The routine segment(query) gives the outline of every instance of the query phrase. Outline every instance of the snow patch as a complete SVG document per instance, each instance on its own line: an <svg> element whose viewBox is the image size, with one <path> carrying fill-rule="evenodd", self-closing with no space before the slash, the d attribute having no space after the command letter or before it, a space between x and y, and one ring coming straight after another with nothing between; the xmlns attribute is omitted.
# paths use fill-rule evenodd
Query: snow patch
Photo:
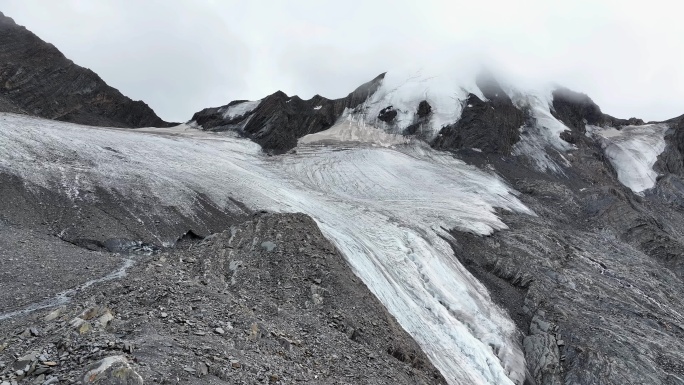
<svg viewBox="0 0 684 385"><path fill-rule="evenodd" d="M644 191L655 186L658 174L652 169L659 155L665 150L666 144L664 137L669 127L667 124L649 124L638 126L624 126L619 130L612 127L601 128L601 127L587 125L587 134L599 140L606 155L618 175L618 180L637 194L642 195Z"/></svg>
<svg viewBox="0 0 684 385"><path fill-rule="evenodd" d="M315 110L320 110L322 107L322 105L320 105L313 108Z"/></svg>
<svg viewBox="0 0 684 385"><path fill-rule="evenodd" d="M223 114L223 119L231 119L249 114L261 104L261 99L256 101L248 101L244 102L220 109L219 112Z"/></svg>
<svg viewBox="0 0 684 385"><path fill-rule="evenodd" d="M521 127L520 140L513 147L512 154L518 156L523 155L529 157L540 171L549 171L564 175L563 167L569 167L570 163L563 157L562 153L577 148L560 138L560 134L569 129L565 125L554 117L551 112L552 96L551 90L537 92L513 93L512 102L520 109L527 109L531 114L533 119L532 124L528 124ZM561 159L560 163L551 154L558 155Z"/></svg>
<svg viewBox="0 0 684 385"><path fill-rule="evenodd" d="M431 116L427 126L429 139L434 139L443 126L456 122L460 117L464 103L470 92L485 100L482 93L475 83L476 71L463 68L458 70L453 68L428 70L411 68L388 72L379 87L373 95L354 111L355 117L369 124L394 133L400 133L414 122L420 101L426 100L431 105ZM398 114L390 125L378 119L381 110L391 105Z"/></svg>
<svg viewBox="0 0 684 385"><path fill-rule="evenodd" d="M395 145L408 143L409 139L401 135L395 134L391 134L379 129L365 124L365 122L356 120L351 116L345 113L342 118L339 119L337 123L327 130L312 134L306 135L298 140L298 145L302 145L318 143L324 144L329 143L353 142L358 143L369 143L385 147L389 147Z"/></svg>

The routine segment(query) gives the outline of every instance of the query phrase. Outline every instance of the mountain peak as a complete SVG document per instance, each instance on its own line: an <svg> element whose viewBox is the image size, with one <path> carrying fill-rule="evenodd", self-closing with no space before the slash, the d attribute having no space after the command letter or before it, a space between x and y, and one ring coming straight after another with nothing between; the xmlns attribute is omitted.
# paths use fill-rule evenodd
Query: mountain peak
<svg viewBox="0 0 684 385"><path fill-rule="evenodd" d="M585 125L609 125L644 124L638 119L622 120L603 114L598 106L586 95L561 87L531 90L503 82L487 69L466 66L463 70L451 68L437 70L426 67L413 67L384 72L358 87L345 98L333 100L317 95L306 101L279 91L257 102L252 102L250 109L232 109L242 113L224 113L234 102L222 107L200 111L191 118L206 130L235 130L259 143L267 152L285 152L295 147L301 137L329 129L342 120L350 119L356 122L349 127L361 124L394 135L401 135L425 141L436 148L444 150L458 150L464 148L473 148L488 153L511 155L527 126L543 125L556 134L539 136L540 144L517 146L529 149L548 146L560 149L577 142L585 132ZM544 161L545 168L552 163Z"/></svg>
<svg viewBox="0 0 684 385"><path fill-rule="evenodd" d="M89 69L78 66L64 56L56 47L42 40L24 27L17 24L4 14L0 14L0 111L30 114L46 118L96 126L135 127L157 126L162 127L171 125L160 119L148 105L141 101L133 101L105 83L99 76Z"/></svg>

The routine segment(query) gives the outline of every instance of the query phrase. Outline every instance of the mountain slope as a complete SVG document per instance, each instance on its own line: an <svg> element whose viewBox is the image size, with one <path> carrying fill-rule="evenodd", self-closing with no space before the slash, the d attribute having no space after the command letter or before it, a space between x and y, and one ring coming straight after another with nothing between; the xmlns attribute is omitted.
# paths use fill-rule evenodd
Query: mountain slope
<svg viewBox="0 0 684 385"><path fill-rule="evenodd" d="M205 383L260 382L554 385L635 384L684 385L684 310L680 294L684 289L684 118L649 123L606 116L588 96L558 87L530 90L464 71L388 71L341 99L287 97L282 91L257 101L237 101L198 112L188 124L169 128L130 130L85 126L15 114L31 111L4 93L0 105L13 113L0 114L0 265L0 381L69 382L107 376L107 363L114 364L134 381ZM37 104L52 98L36 89L23 95ZM105 110L74 116L107 119Z"/></svg>
<svg viewBox="0 0 684 385"><path fill-rule="evenodd" d="M548 157L565 156L567 163L559 163L562 173L542 168L522 155L487 154L466 148L450 153L434 151L420 141L373 147L371 142L335 142L335 135L328 135L326 144L299 144L294 153L266 158L258 146L229 132L209 133L187 127L134 132L69 125L8 114L3 118L3 145L11 155L0 163L5 173L13 174L32 190L46 189L61 202L54 231L76 240L95 236L102 244L110 232L94 235L90 224L97 207L113 215L121 205L131 214L118 216L124 231L135 230L147 242L174 243L184 225L206 232L206 219L235 218L261 208L276 211L303 211L315 218L322 232L341 251L354 271L421 346L449 383L480 383L595 384L647 383L669 385L684 372L677 363L684 357L680 342L684 332L681 306L677 293L683 290L684 220L681 206L684 181L676 174L665 174L638 194L622 184L602 139L616 139L614 131L629 133L621 141L659 136L666 141L674 132L619 130L588 125L582 139L566 151L549 150ZM38 169L21 160L49 156L51 167ZM535 136L544 126L529 127L528 136ZM21 223L21 209L9 219ZM641 167L630 159L623 168ZM270 239L248 242L256 247ZM208 207L220 209L207 216ZM233 266L244 259L232 258ZM379 130L368 125L361 130Z"/></svg>
<svg viewBox="0 0 684 385"><path fill-rule="evenodd" d="M459 265L454 264L445 229L458 228L484 235L505 227L494 213L496 207L527 212L498 178L425 147L405 148L405 152L388 149L371 150L360 147L347 152L313 148L296 156L266 157L256 144L228 133L211 133L180 127L152 130L101 129L7 114L1 117L0 143L9 151L0 161L1 172L17 176L29 190L48 191L56 196L42 199L60 213L47 225L64 240L90 239L89 244L107 244L110 238L141 237L131 239L171 247L182 234L180 226L207 231L208 221L230 227L230 219L261 210L306 213L316 220L321 231L344 256L351 269L406 330L445 377L478 382L520 383L525 371L514 325L492 303L483 287L467 275ZM23 219L27 209L10 215L9 221L31 224ZM111 216L122 224L110 230ZM239 263L239 254L225 263ZM19 191L21 198L37 196ZM35 169L35 163L46 164L42 169ZM485 343L498 347L493 352ZM461 184L461 190L449 188Z"/></svg>
<svg viewBox="0 0 684 385"><path fill-rule="evenodd" d="M312 219L302 214L258 214L203 241L189 241L175 249L149 255L106 254L77 248L46 236L37 236L0 225L0 245L6 246L10 258L23 259L22 265L11 266L25 274L0 284L7 294L24 298L33 285L26 269L46 264L55 271L64 270L66 289L78 282L79 274L97 278L111 270L122 274L69 293L69 301L48 298L46 309L7 317L5 304L0 296L0 381L10 378L28 381L58 379L64 382L83 380L89 367L108 357L118 357L143 378L146 383L168 383L170 378L185 384L286 383L339 384L341 379L353 383L386 384L445 384L444 380L429 362L413 340L353 273L343 258L322 235ZM46 276L38 294L42 295L50 291L56 279ZM27 242L18 249L12 248L11 229ZM30 338L13 337L27 328L40 333ZM25 360L34 368L17 377L16 372ZM63 266L50 260L54 255L68 257ZM39 350L45 361L30 355ZM15 356L29 359L16 361Z"/></svg>
<svg viewBox="0 0 684 385"><path fill-rule="evenodd" d="M208 108L194 114L191 120L205 129L214 131L233 130L239 131L259 144L264 150L276 153L282 153L295 147L298 139L306 135L329 129L347 108L355 108L375 92L383 78L385 74L381 74L371 81L362 85L344 98L332 100L317 95L308 100L303 100L297 96L289 97L284 93L279 91L258 101L234 101L225 106L214 108Z"/></svg>
<svg viewBox="0 0 684 385"><path fill-rule="evenodd" d="M677 293L683 285L684 269L684 181L682 177L684 129L681 118L646 124L637 118L619 119L605 114L588 96L560 87L537 90L516 89L487 76L460 80L456 76L423 72L399 73L390 71L379 79L375 91L355 107L338 112L337 119L327 119L328 129L301 137L292 153L307 157L312 147L335 149L379 147L403 151L428 144L437 149L448 150L458 159L496 173L520 193L519 199L536 215L499 211L508 228L483 238L463 229L453 229L451 244L458 259L489 291L493 300L505 309L518 326L527 369L526 381L538 384L620 384L625 383L680 384L683 377L681 338L684 334L684 321ZM225 129L240 131L243 124L264 101L251 102L250 107L232 116L228 106L226 115L236 120ZM424 182L423 188L407 183L405 187L415 195L410 200L422 208L421 193L435 188L415 171L407 170L405 174ZM289 110L290 115L310 115L311 104ZM449 186L460 192L468 182L464 180ZM308 171L326 181L327 171ZM359 182L347 175L342 180L354 187ZM388 181L373 178L373 182L384 186ZM435 280L435 272L426 276ZM268 127L270 132L282 127Z"/></svg>
<svg viewBox="0 0 684 385"><path fill-rule="evenodd" d="M485 71L476 76L437 74L422 69L393 71L384 73L358 88L346 98L331 100L318 95L307 101L295 96L290 97L280 91L256 101L237 100L221 107L204 109L193 116L190 122L203 129L215 131L234 130L259 143L265 151L280 153L294 149L299 138L326 130L345 120L377 128L388 133L400 135L425 141L435 148L450 151L471 148L485 152L506 155L518 155L537 150L550 146L562 151L571 148L586 133L585 125L616 126L644 124L640 119L618 119L602 113L600 109L588 96L560 87L538 90L517 89L510 85L500 83L493 74ZM532 137L533 142L526 141L525 132L540 125L559 134L547 135L542 142ZM557 169L556 163L545 155L535 160L541 167Z"/></svg>
<svg viewBox="0 0 684 385"><path fill-rule="evenodd" d="M133 101L105 83L99 76L90 70L76 65L51 44L45 42L23 27L18 25L10 18L0 13L0 111L9 112L23 112L45 118L98 126L129 127L145 127L149 126L164 127L169 125L157 116L151 108L141 101Z"/></svg>

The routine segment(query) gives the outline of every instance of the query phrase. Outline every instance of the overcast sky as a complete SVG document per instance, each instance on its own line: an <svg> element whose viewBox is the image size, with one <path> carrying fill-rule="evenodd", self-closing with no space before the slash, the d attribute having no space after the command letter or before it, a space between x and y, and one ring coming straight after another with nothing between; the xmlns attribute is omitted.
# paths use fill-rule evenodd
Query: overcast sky
<svg viewBox="0 0 684 385"><path fill-rule="evenodd" d="M407 61L428 63L457 61L465 57L477 58L492 67L501 67L518 79L553 81L588 94L609 114L624 118L635 116L648 120L662 120L684 114L684 27L676 1L582 0L477 1L269 0L235 1L221 0L165 1L121 0L0 0L0 10L60 49L67 57L99 74L108 83L133 99L145 101L165 120L185 121L203 107L223 105L234 99L258 99L277 90L307 98L317 94L332 98L344 96L362 83Z"/></svg>

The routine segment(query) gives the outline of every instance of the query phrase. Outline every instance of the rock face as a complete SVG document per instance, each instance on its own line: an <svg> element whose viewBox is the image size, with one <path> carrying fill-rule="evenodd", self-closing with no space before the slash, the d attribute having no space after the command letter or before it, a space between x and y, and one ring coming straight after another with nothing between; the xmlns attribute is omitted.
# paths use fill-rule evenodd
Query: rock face
<svg viewBox="0 0 684 385"><path fill-rule="evenodd" d="M15 103L4 96L0 96L0 112L7 112L21 114L28 114L24 110L17 106Z"/></svg>
<svg viewBox="0 0 684 385"><path fill-rule="evenodd" d="M666 135L665 138L668 144L665 150L661 155L656 165L656 169L662 172L673 174L680 176L684 176L684 115L665 121L669 124L670 129Z"/></svg>
<svg viewBox="0 0 684 385"><path fill-rule="evenodd" d="M214 131L229 130L237 131L258 143L268 152L281 153L294 148L301 137L328 129L348 110L354 115L365 116L368 106L362 104L367 103L382 83L385 74L381 74L371 81L359 87L345 98L332 100L317 95L309 100L303 100L296 96L290 97L279 91L257 102L234 101L223 107L209 108L194 114L191 121L205 129ZM519 139L521 126L525 124L527 118L524 111L514 104L491 74L483 73L477 78L477 84L486 100L482 100L474 94L469 94L460 117L453 117L455 123L444 126L436 139L425 133L433 108L427 100L415 101L415 111L411 124L402 129L395 128L399 111L392 105L384 106L376 116L361 118L383 122L390 131L429 141L434 148L446 150L455 150L466 147L478 148L488 153L510 154L513 146ZM254 108L240 108L252 102Z"/></svg>
<svg viewBox="0 0 684 385"><path fill-rule="evenodd" d="M144 127L148 126L163 127L170 125L157 116L151 108L141 101L133 101L105 83L99 76L90 70L76 65L51 44L45 42L23 27L18 25L10 18L0 13L0 112L26 113L50 119L97 126L130 127Z"/></svg>
<svg viewBox="0 0 684 385"><path fill-rule="evenodd" d="M11 175L0 172L0 194L4 197L0 202L0 221L11 224L41 231L56 236L65 241L95 251L125 252L136 249L142 250L146 247L158 248L162 246L160 239L167 241L179 239L189 233L205 236L225 228L251 213L238 204L231 203L220 207L202 194L197 194L193 210L198 214L189 215L182 208L165 205L148 191L148 196L135 202L123 194L98 188L83 192L78 199L72 199L59 192L38 186Z"/></svg>
<svg viewBox="0 0 684 385"><path fill-rule="evenodd" d="M439 135L432 144L435 149L454 150L462 148L477 148L486 153L495 153L510 155L513 145L519 140L520 128L525 122L525 113L514 105L512 101L493 77L488 74L482 74L477 80L477 85L487 100L484 101L474 94L469 94L460 118L456 123L443 127Z"/></svg>
<svg viewBox="0 0 684 385"><path fill-rule="evenodd" d="M653 190L640 198L618 182L610 165L600 154L601 148L591 141L579 141L576 148L567 154L571 163L564 177L554 177L530 168L515 158L474 155L498 171L522 194L521 198L538 216L520 216L501 213L510 230L496 233L490 237L478 237L453 231L455 253L465 266L488 288L497 302L506 309L519 326L530 378L537 384L618 384L622 383L679 384L684 375L682 339L684 332L677 293L684 287L683 241L679 235L684 224L681 208L682 181L681 176L670 174L660 179Z"/></svg>
<svg viewBox="0 0 684 385"><path fill-rule="evenodd" d="M555 117L562 122L569 128L568 132L562 134L562 138L570 143L577 143L586 132L586 125L605 126L610 126L617 127L625 125L639 125L644 124L643 120L635 118L625 119L619 119L603 113L598 105L594 103L592 99L585 94L576 92L563 87L559 87L552 92L552 104L553 108L552 112Z"/></svg>
<svg viewBox="0 0 684 385"><path fill-rule="evenodd" d="M213 131L234 130L250 138L262 146L265 151L276 153L283 153L295 147L298 139L306 135L329 129L347 108L353 109L373 94L384 77L384 73L369 82L364 84L344 98L332 100L317 95L307 101L295 96L291 97L280 91L266 97L258 102L234 101L223 107L208 108L194 114L192 120L204 129ZM247 103L254 103L252 108L239 109Z"/></svg>

